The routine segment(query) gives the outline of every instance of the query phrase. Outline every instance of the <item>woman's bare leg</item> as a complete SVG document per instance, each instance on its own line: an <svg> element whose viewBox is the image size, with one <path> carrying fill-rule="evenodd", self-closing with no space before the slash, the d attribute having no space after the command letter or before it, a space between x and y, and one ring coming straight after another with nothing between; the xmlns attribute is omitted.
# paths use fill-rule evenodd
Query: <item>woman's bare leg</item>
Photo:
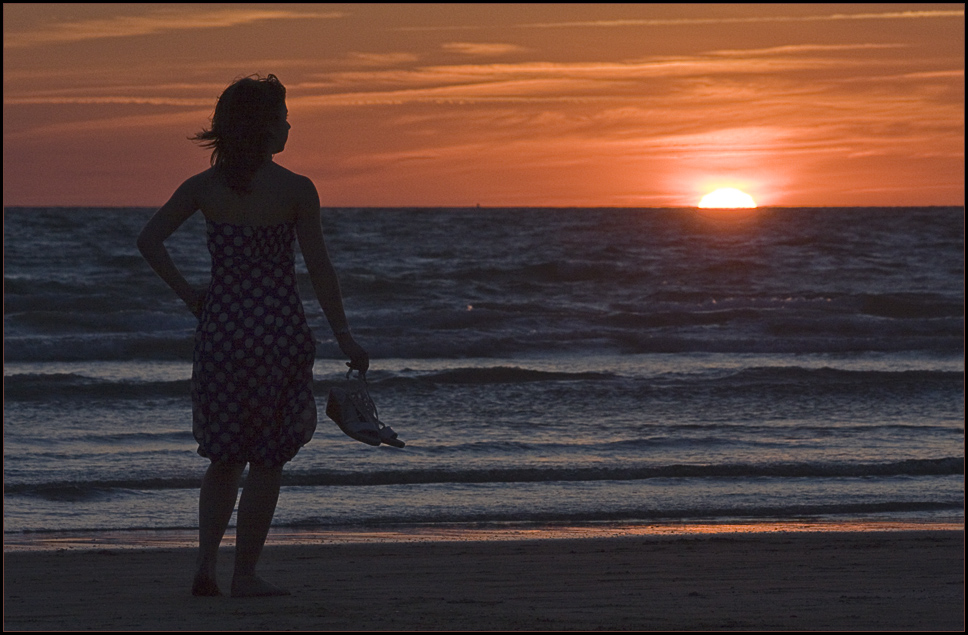
<svg viewBox="0 0 968 635"><path fill-rule="evenodd" d="M198 567L192 589L193 595L219 595L216 579L216 565L219 546L234 509L241 477L245 464L211 463L203 479L199 499L199 542Z"/></svg>
<svg viewBox="0 0 968 635"><path fill-rule="evenodd" d="M262 551L274 513L280 491L282 467L259 467L250 465L239 503L237 522L237 530L235 568L232 586L232 595L236 597L278 595L289 595L288 591L275 586L259 578L254 572Z"/></svg>

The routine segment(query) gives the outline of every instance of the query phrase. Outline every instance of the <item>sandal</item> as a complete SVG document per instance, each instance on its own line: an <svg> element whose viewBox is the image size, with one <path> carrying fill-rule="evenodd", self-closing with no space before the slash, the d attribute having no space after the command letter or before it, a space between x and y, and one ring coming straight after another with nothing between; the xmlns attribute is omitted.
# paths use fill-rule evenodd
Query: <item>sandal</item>
<svg viewBox="0 0 968 635"><path fill-rule="evenodd" d="M399 439L397 434L392 429L381 422L377 421L377 424L380 426L378 432L382 443L393 446L394 447L401 448L405 447L405 442Z"/></svg>
<svg viewBox="0 0 968 635"><path fill-rule="evenodd" d="M354 439L376 447L383 443L400 449L406 445L390 427L379 421L375 405L369 395L366 387L365 374L358 373L358 380L351 380L352 369L347 374L347 386L343 388L331 388L326 412L329 417L334 420L343 432Z"/></svg>
<svg viewBox="0 0 968 635"><path fill-rule="evenodd" d="M327 416L332 419L347 436L372 446L379 446L381 442L377 425L366 417L357 404L363 401L358 397L365 389L361 382L350 382L348 374L346 387L335 387L330 390L326 410Z"/></svg>

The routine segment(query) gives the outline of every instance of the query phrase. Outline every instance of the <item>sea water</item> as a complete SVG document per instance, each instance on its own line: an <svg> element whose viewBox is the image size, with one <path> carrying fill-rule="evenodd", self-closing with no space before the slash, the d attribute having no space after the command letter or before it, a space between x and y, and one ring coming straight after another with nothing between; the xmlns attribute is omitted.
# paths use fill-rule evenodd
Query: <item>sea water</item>
<svg viewBox="0 0 968 635"><path fill-rule="evenodd" d="M381 417L407 442L407 448L371 447L348 438L323 414L328 389L344 379L345 366L298 258L299 286L317 342L315 393L321 412L315 437L286 468L276 527L359 528L706 521L880 518L964 522L964 208L927 208L767 208L731 211L684 209L323 209L323 225L353 331L373 360L368 385ZM6 538L39 532L195 528L198 486L208 462L197 455L191 432L189 385L194 318L137 253L134 241L152 209L6 208L4 214L4 529ZM203 286L209 267L202 219L196 214L166 244L187 279Z"/></svg>

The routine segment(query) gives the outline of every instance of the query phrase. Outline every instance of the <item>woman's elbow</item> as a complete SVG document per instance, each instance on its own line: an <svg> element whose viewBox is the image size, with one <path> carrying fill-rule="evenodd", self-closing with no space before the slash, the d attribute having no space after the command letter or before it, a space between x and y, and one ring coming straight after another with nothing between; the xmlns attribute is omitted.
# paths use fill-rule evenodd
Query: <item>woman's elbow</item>
<svg viewBox="0 0 968 635"><path fill-rule="evenodd" d="M146 230L147 228L138 235L136 242L137 247L142 255L147 258L158 250L160 243L152 233Z"/></svg>
<svg viewBox="0 0 968 635"><path fill-rule="evenodd" d="M150 241L143 231L138 235L136 241L136 245L142 255L146 255L146 252L150 251Z"/></svg>

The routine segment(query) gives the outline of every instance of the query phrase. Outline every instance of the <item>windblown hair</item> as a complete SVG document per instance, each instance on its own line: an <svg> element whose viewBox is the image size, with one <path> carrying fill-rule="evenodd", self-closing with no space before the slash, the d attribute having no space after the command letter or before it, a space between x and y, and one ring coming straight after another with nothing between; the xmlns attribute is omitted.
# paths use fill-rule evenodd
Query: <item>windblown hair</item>
<svg viewBox="0 0 968 635"><path fill-rule="evenodd" d="M252 76L239 79L225 89L218 101L212 119L210 128L195 135L192 139L204 147L212 148L211 165L215 167L215 172L230 188L240 193L247 192L255 172L264 161L270 139L270 127L278 120L280 108L285 102L286 89L274 74L270 74L266 77Z"/></svg>

